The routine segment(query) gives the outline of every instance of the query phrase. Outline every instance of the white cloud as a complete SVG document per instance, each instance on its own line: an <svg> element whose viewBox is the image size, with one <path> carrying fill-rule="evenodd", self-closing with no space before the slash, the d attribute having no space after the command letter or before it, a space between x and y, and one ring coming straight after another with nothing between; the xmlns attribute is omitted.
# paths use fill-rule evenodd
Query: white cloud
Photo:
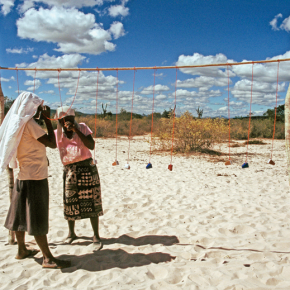
<svg viewBox="0 0 290 290"><path fill-rule="evenodd" d="M155 93L158 92L168 91L171 89L167 86L158 84L156 85L155 86ZM152 85L148 87L143 89L140 93L141 94L150 95L148 94L153 94L153 85Z"/></svg>
<svg viewBox="0 0 290 290"><path fill-rule="evenodd" d="M245 105L243 102L240 102L230 101L230 106L233 107L239 107Z"/></svg>
<svg viewBox="0 0 290 290"><path fill-rule="evenodd" d="M109 30L112 34L114 37L114 39L118 39L120 37L125 35L125 33L123 25L121 22L114 22L111 26Z"/></svg>
<svg viewBox="0 0 290 290"><path fill-rule="evenodd" d="M53 102L53 103L48 101L44 101L44 105L46 105L50 107L52 109L56 109L62 105L60 102ZM71 107L74 109L74 106Z"/></svg>
<svg viewBox="0 0 290 290"><path fill-rule="evenodd" d="M176 97L179 98L186 98L186 100L190 101L192 98L196 98L200 100L202 102L208 102L208 99L212 97L214 97L221 96L222 94L220 90L210 90L194 91L190 91L182 89L177 89L176 92ZM174 97L175 93L174 93L170 96L173 97Z"/></svg>
<svg viewBox="0 0 290 290"><path fill-rule="evenodd" d="M50 90L46 91L42 91L37 94L46 94L55 95L55 91L53 90Z"/></svg>
<svg viewBox="0 0 290 290"><path fill-rule="evenodd" d="M24 63L18 64L16 64L16 67L33 68L76 68L85 58L86 57L79 55L81 54L69 54L57 57L53 56L48 56L47 54L43 54L45 55L40 56L38 60L35 62L28 64ZM52 78L57 77L58 73L57 71L37 71L37 77L40 78ZM66 77L77 76L79 72L72 72L64 71L60 73L61 77ZM34 78L35 71L26 71L27 76L33 76Z"/></svg>
<svg viewBox="0 0 290 290"><path fill-rule="evenodd" d="M32 87L29 87L28 86L27 91L34 91L38 89L41 85L41 81L38 79L34 79L36 80L27 80L23 83L25 84L23 85L30 86Z"/></svg>
<svg viewBox="0 0 290 290"><path fill-rule="evenodd" d="M31 8L33 8L35 5L35 1L33 0L24 0L22 5L21 3L18 7L18 11L21 13L23 13Z"/></svg>
<svg viewBox="0 0 290 290"><path fill-rule="evenodd" d="M267 63L263 64L254 64L253 70L253 74L254 80L258 80L264 82L268 82L273 83L277 81L277 75L278 63ZM237 76L251 80L252 76L252 63L247 65L243 65L233 66L232 69ZM279 81L290 81L289 68L290 70L290 62L280 62L279 67ZM287 51L285 54L272 57L273 58L267 58L267 60L287 59L290 58L290 51ZM246 63L246 60L242 61Z"/></svg>
<svg viewBox="0 0 290 290"><path fill-rule="evenodd" d="M1 83L2 82L6 82L15 81L15 79L12 75L10 78L10 79L5 78L1 77L0 78Z"/></svg>
<svg viewBox="0 0 290 290"><path fill-rule="evenodd" d="M42 3L47 5L50 7L54 7L52 6L71 8L76 7L74 8L91 7L99 6L103 5L104 1L102 0L81 0L83 1L77 0L28 0L24 0L22 5L19 5L19 11L22 13L33 7L38 3Z"/></svg>
<svg viewBox="0 0 290 290"><path fill-rule="evenodd" d="M182 66L201 65L208 64L229 63L233 63L234 61L229 59L224 55L220 53L214 56L212 55L204 56L198 53L195 53L191 56L180 55L177 62L176 63L177 66ZM212 66L214 67L194 68L180 68L180 71L187 74L214 77L223 77L221 78L227 77L227 68L218 67ZM229 67L229 76L232 77L236 75L231 71Z"/></svg>
<svg viewBox="0 0 290 290"><path fill-rule="evenodd" d="M162 100L167 98L167 96L163 94L158 95L156 96L156 100Z"/></svg>
<svg viewBox="0 0 290 290"><path fill-rule="evenodd" d="M86 14L74 8L54 7L50 9L39 8L39 10L32 8L25 12L22 18L17 20L18 34L19 37L24 38L31 39L35 41L43 41L57 43L58 49L55 50L65 53L88 53L96 55L106 51L113 51L116 45L111 42L112 36L117 38L125 34L124 30L121 24L113 24L111 27L112 31L103 29L102 25L95 22L95 16L91 13Z"/></svg>
<svg viewBox="0 0 290 290"><path fill-rule="evenodd" d="M164 77L165 77L164 73L157 73L156 72L155 77L162 79ZM153 75L154 75L154 74L153 73Z"/></svg>
<svg viewBox="0 0 290 290"><path fill-rule="evenodd" d="M284 19L283 23L281 24L280 28L288 32L290 31L290 15L288 18Z"/></svg>
<svg viewBox="0 0 290 290"><path fill-rule="evenodd" d="M178 80L177 83L177 87L188 88L192 88L196 87L197 88L201 88L201 90L208 90L210 87L215 86L227 86L228 84L228 79L226 78L216 78L204 76L200 76L200 77L193 78L182 81ZM230 81L230 85L232 83L231 79Z"/></svg>
<svg viewBox="0 0 290 290"><path fill-rule="evenodd" d="M217 112L218 111L219 112L223 112L223 113L228 111L228 108L229 107L226 106L218 108Z"/></svg>
<svg viewBox="0 0 290 290"><path fill-rule="evenodd" d="M280 29L277 27L277 24L278 18L282 18L282 14L280 13L276 15L272 21L271 20L269 24L271 25L273 31L274 30L276 31Z"/></svg>
<svg viewBox="0 0 290 290"><path fill-rule="evenodd" d="M1 79L0 77L1 82L9 82L11 80L6 78L1 77Z"/></svg>
<svg viewBox="0 0 290 290"><path fill-rule="evenodd" d="M12 48L14 49L7 48L6 51L8 53L22 54L26 54L30 52L33 52L34 50L34 48L25 48L27 49L21 48Z"/></svg>
<svg viewBox="0 0 290 290"><path fill-rule="evenodd" d="M79 79L79 84L77 92L77 98L76 103L81 103L85 101L87 102L95 99L96 95L97 78L98 72L96 71L91 72L81 71L79 74L79 71L44 71L36 70L36 77L39 79L45 79L47 84L52 85L57 88L65 89L67 95L75 95L78 81ZM80 63L86 59L85 57L78 54L65 55L57 57L44 54L36 62L28 64L17 64L16 67L39 68L77 68ZM99 72L98 89L98 96L99 98L115 100L116 96L115 91L117 79L113 75L105 76L102 71ZM34 78L35 74L34 70L30 71L25 71L27 75ZM125 81L119 80L119 85L124 84ZM72 102L72 98L68 98L66 102ZM65 100L64 93L62 93L62 99Z"/></svg>
<svg viewBox="0 0 290 290"><path fill-rule="evenodd" d="M1 10L1 12L4 16L8 14L11 10L11 9L14 5L15 0L0 0Z"/></svg>
<svg viewBox="0 0 290 290"><path fill-rule="evenodd" d="M253 87L251 80L244 79L237 82L234 87L231 91L232 94L237 100L245 102L250 103L251 95L251 85L252 87L252 104L258 104L267 106L271 106L275 102L276 96L276 90L277 88L275 83L270 83L257 81L253 81ZM278 92L284 92L286 89L286 83L278 84ZM279 97L279 101L281 101L280 99Z"/></svg>
<svg viewBox="0 0 290 290"><path fill-rule="evenodd" d="M109 6L108 12L111 17L115 17L119 16L119 15L124 17L128 15L129 15L129 8L128 8L123 5L115 5L110 7Z"/></svg>

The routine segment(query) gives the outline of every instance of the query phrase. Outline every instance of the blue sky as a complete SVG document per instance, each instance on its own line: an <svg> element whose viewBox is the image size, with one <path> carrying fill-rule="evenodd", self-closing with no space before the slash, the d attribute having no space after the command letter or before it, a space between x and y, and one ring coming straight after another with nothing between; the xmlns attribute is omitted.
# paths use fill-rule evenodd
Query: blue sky
<svg viewBox="0 0 290 290"><path fill-rule="evenodd" d="M289 0L182 0L82 0L46 0L40 1L26 0L22 1L0 0L1 41L0 46L0 67L57 68L100 68L168 66L235 62L290 58L290 9ZM180 69L177 73L177 112L189 111L196 115L195 109L200 106L204 111L204 116L212 116L227 115L228 78L226 67L210 68L202 69ZM4 95L14 98L18 96L18 84L20 91L33 90L53 108L57 108L61 104L70 104L76 91L78 72L47 72L19 71L17 76L15 71L1 70L1 78ZM272 64L254 64L253 101L252 110L255 115L263 114L267 109L275 106L277 75L277 63ZM231 116L249 115L249 103L251 95L252 65L229 66L230 84L230 102ZM155 72L155 111L162 112L174 107L176 69L162 69ZM139 70L135 73L134 94L134 112L147 114L151 112L154 75L154 70ZM84 112L95 113L97 72L81 72L78 90L73 107ZM108 71L99 73L98 111L102 103L107 104L110 111L115 112L116 84L116 71ZM119 107L130 111L133 86L134 71L118 71ZM282 62L279 69L278 104L283 104L290 77L290 62Z"/></svg>

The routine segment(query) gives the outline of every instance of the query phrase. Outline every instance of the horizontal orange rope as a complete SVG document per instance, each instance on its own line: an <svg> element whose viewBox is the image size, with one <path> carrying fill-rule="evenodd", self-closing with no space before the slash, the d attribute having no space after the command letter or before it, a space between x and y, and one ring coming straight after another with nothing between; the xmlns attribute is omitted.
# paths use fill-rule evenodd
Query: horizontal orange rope
<svg viewBox="0 0 290 290"><path fill-rule="evenodd" d="M58 70L67 71L98 71L129 70L144 70L149 69L147 70L154 69L168 69L179 68L177 69L186 68L193 68L210 67L219 66L217 67L226 66L230 66L245 65L249 64L268 63L272 63L290 61L290 57L286 59L268 60L255 61L251 61L234 63L230 63L208 64L200 65L168 66L162 66L156 67L158 66L150 67L142 67L114 68L61 68L63 69L57 68L18 68L0 67L0 69L7 70L26 70L35 71L33 70L42 71L60 71Z"/></svg>

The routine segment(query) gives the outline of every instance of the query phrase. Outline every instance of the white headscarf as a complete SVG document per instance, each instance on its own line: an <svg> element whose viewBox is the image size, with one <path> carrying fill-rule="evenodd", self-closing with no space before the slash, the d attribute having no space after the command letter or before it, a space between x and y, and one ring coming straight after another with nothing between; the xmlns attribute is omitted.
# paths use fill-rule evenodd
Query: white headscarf
<svg viewBox="0 0 290 290"><path fill-rule="evenodd" d="M20 142L23 132L25 126L28 121L33 117L37 110L39 106L43 104L43 100L33 93L29 92L22 92L16 99L5 117L2 124L0 128L0 174L7 168L8 163L11 168L17 168L16 155L18 146Z"/></svg>
<svg viewBox="0 0 290 290"><path fill-rule="evenodd" d="M55 115L55 119L60 119L67 116L75 116L75 110L73 109L69 106L63 106L58 108ZM63 131L61 126L59 122L57 124L57 138L56 142L58 143L62 139Z"/></svg>

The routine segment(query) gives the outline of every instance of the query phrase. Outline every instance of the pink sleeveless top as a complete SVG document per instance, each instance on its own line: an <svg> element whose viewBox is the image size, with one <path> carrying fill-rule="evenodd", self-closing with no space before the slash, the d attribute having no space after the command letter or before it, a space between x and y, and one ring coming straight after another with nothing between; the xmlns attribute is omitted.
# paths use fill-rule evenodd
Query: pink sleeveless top
<svg viewBox="0 0 290 290"><path fill-rule="evenodd" d="M67 138L64 132L63 131L60 140L57 140L57 130L54 130L54 134L55 132L57 146L59 150L61 160L64 166L65 165L70 164L84 160L92 157L92 155L89 149L84 145L82 141L76 133L73 133L73 135L72 139ZM79 123L79 130L86 136L92 134L92 132L87 125L83 123Z"/></svg>

